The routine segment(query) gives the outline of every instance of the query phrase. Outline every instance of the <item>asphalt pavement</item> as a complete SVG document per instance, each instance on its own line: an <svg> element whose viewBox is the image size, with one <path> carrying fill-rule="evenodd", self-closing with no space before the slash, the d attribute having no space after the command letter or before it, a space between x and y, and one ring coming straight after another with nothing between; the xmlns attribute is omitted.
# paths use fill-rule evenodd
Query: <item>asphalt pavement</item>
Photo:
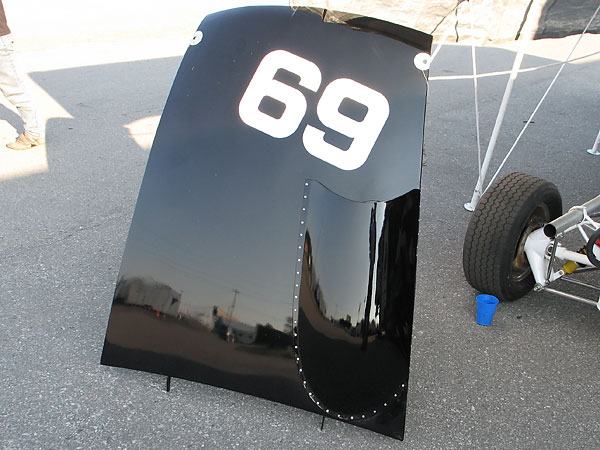
<svg viewBox="0 0 600 450"><path fill-rule="evenodd" d="M478 175L472 80L431 80L427 110L417 280L406 432L403 443L335 420L327 420L321 432L321 416L268 401L197 383L175 379L168 394L163 376L100 365L99 361L121 258L154 132L182 56L204 12L174 0L174 13L142 12L143 2L131 1L140 8L139 18L113 1L96 12L107 25L88 12L73 22L40 1L34 19L20 0L4 1L22 63L46 121L47 145L18 155L3 146L16 137L20 119L6 102L0 104L0 356L0 448L315 448L411 448L415 449L516 448L599 448L600 312L593 307L546 294L532 293L513 303L500 303L491 327L475 324L475 293L462 274L462 243L470 215L462 206L469 201ZM521 171L555 182L567 207L587 201L600 191L600 158L587 154L600 128L600 58L593 57L567 66L502 172ZM519 76L491 168L496 168L555 74L557 66ZM482 145L487 145L506 82L506 75L479 80ZM432 67L431 76L471 74L470 47L448 45L441 50ZM567 56L574 39L533 42L523 64L534 67L554 62ZM479 73L510 69L515 48L478 48ZM600 51L600 39L588 35L582 40L580 54ZM27 37L27 32L57 35L42 41ZM77 9L77 1L61 0L57 5ZM63 28L45 28L48 16ZM161 25L152 28L153 15Z"/></svg>

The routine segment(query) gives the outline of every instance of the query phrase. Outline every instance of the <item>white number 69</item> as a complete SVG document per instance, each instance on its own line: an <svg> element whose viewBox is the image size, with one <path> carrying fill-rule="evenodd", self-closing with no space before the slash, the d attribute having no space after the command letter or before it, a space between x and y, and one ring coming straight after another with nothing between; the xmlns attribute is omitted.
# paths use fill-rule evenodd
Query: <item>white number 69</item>
<svg viewBox="0 0 600 450"><path fill-rule="evenodd" d="M311 125L306 126L302 137L305 148L312 155L343 170L355 170L365 163L389 116L389 104L386 98L380 93L351 79L341 78L333 81L326 87L317 105L317 116L324 126L352 139L350 146L346 151L324 141L325 132ZM321 72L315 64L303 58L283 50L276 50L266 55L260 63L239 104L239 115L244 123L275 138L287 138L296 131L305 115L307 107L306 98L299 90L273 79L278 69L284 69L294 73L300 77L300 85L316 93L321 83ZM357 121L340 113L339 108L346 97L367 107L367 112L363 120ZM280 118L275 118L258 110L263 97L271 97L285 104L285 110Z"/></svg>

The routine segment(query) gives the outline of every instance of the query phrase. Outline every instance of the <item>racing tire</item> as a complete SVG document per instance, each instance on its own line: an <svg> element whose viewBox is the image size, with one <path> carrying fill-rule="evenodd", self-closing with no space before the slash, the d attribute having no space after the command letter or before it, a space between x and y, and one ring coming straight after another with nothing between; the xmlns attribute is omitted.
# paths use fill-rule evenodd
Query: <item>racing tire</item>
<svg viewBox="0 0 600 450"><path fill-rule="evenodd" d="M463 249L463 268L466 279L472 287L481 292L494 295L501 301L513 301L527 294L536 284L524 251L524 244L529 234L562 214L562 202L560 194L555 185L543 179L522 173L515 172L503 176L485 192L474 211L466 232Z"/></svg>

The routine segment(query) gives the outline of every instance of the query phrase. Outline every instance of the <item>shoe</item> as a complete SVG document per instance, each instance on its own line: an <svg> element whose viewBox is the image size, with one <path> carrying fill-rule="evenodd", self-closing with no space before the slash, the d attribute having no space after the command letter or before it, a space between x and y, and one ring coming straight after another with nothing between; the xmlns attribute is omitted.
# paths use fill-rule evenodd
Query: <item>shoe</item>
<svg viewBox="0 0 600 450"><path fill-rule="evenodd" d="M28 131L24 131L24 133L20 134L15 142L6 144L7 147L13 150L24 150L32 148L41 145L45 143L45 139L41 137L35 138L31 135L30 135Z"/></svg>

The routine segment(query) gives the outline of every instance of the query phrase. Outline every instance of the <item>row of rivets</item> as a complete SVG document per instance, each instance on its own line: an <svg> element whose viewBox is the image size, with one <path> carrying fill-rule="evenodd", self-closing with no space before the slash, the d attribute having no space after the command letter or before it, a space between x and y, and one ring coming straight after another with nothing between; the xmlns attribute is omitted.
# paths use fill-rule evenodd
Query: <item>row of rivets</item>
<svg viewBox="0 0 600 450"><path fill-rule="evenodd" d="M302 260L304 256L305 235L307 226L306 225L306 214L308 203L309 182L307 180L304 184L303 200L301 208L297 255L296 272L296 277L294 291L294 305L293 309L294 313L294 317L293 321L294 325L294 349L296 357L296 362L299 375L302 380L303 386L310 398L314 402L320 407L320 402L314 398L314 396L308 386L307 380L305 380L303 370L301 366L298 341L297 320L299 305L299 290L301 282Z"/></svg>
<svg viewBox="0 0 600 450"><path fill-rule="evenodd" d="M308 197L309 183L307 180L304 184L303 202L301 208L299 232L297 248L296 269L293 297L293 308L292 320L295 327L297 324L297 320L299 297L299 290L301 282L302 263L304 243L304 237L306 230L306 216ZM295 352L298 353L297 345L295 345ZM293 336L297 337L297 332L295 331Z"/></svg>
<svg viewBox="0 0 600 450"><path fill-rule="evenodd" d="M298 243L296 267L296 277L294 289L293 313L293 320L294 326L293 330L294 342L294 348L298 372L302 380L302 383L309 397L319 408L327 414L341 420L360 420L367 419L376 415L378 411L375 409L360 415L344 415L331 410L323 405L310 388L310 386L305 378L301 363L299 351L297 323L297 319L299 296L299 289L301 281L302 261L303 256L304 235L306 232L306 214L308 201L309 181L304 184L303 205L301 210L300 229ZM399 393L395 393L392 400L399 401ZM384 408L388 407L389 401L382 404ZM401 390L405 390L405 384L401 384Z"/></svg>

